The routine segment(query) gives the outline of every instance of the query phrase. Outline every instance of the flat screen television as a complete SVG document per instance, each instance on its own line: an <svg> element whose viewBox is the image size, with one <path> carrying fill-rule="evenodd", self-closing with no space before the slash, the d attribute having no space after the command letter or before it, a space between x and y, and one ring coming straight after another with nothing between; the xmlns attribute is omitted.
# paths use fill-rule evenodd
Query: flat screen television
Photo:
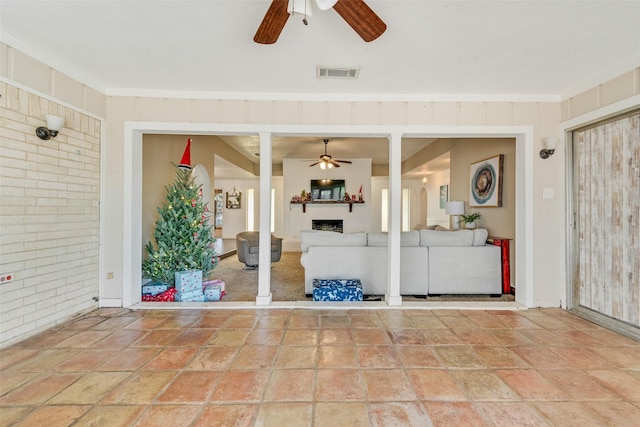
<svg viewBox="0 0 640 427"><path fill-rule="evenodd" d="M311 199L315 201L332 200L341 200L344 198L346 190L345 180L318 179L320 180L311 180L310 191Z"/></svg>

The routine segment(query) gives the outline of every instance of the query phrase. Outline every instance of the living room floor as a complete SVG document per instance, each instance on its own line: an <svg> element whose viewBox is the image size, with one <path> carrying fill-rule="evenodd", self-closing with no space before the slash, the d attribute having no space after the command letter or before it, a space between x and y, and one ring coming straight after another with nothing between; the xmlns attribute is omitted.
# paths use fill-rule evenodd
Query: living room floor
<svg viewBox="0 0 640 427"><path fill-rule="evenodd" d="M301 309L130 310L105 308L96 310L0 351L0 426L231 426L471 426L640 425L640 344L559 309L504 310L342 309Z"/></svg>

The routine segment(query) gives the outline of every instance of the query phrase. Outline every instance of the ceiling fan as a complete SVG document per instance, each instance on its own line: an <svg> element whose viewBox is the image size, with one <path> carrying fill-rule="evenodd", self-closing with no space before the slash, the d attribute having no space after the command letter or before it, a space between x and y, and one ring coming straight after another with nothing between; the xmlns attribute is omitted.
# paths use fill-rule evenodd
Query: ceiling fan
<svg viewBox="0 0 640 427"><path fill-rule="evenodd" d="M386 25L368 5L362 0L314 0L320 10L326 10L332 7L356 32L366 42L373 41L383 34L386 29ZM272 0L271 4L264 17L254 37L254 42L262 44L272 44L276 42L286 23L291 13L303 13L306 18L302 20L307 25L306 17L311 16L311 0Z"/></svg>
<svg viewBox="0 0 640 427"><path fill-rule="evenodd" d="M339 163L351 164L353 162L346 160L334 160L331 155L327 155L327 147L329 140L325 138L323 141L325 145L325 149L324 154L320 156L320 160L308 166L312 167L319 164L321 169L330 169L334 167L340 167Z"/></svg>

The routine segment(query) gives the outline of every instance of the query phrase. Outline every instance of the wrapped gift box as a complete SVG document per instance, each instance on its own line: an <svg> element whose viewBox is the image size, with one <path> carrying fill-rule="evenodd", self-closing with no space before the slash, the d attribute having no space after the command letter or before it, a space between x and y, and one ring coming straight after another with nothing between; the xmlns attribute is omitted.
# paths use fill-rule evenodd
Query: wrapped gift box
<svg viewBox="0 0 640 427"><path fill-rule="evenodd" d="M202 290L202 271L198 270L191 271L181 271L175 273L175 288L178 293L194 291L195 290Z"/></svg>
<svg viewBox="0 0 640 427"><path fill-rule="evenodd" d="M199 295L193 296L192 297L185 299L178 299L177 294L175 301L178 302L204 302L205 300L205 298L203 294Z"/></svg>
<svg viewBox="0 0 640 427"><path fill-rule="evenodd" d="M142 286L142 294L148 294L153 296L161 293L166 291L168 289L168 285L167 284L163 284L159 282L152 282Z"/></svg>
<svg viewBox="0 0 640 427"><path fill-rule="evenodd" d="M222 287L218 284L211 284L213 285L208 285L204 290L205 301L218 301L221 299L222 293Z"/></svg>
<svg viewBox="0 0 640 427"><path fill-rule="evenodd" d="M357 279L335 280L317 279L313 279L313 301L363 301L363 293L361 281Z"/></svg>
<svg viewBox="0 0 640 427"><path fill-rule="evenodd" d="M192 299L194 298L204 296L204 292L200 289L195 290L186 292L177 292L175 297L175 301L183 301L181 302L193 300Z"/></svg>
<svg viewBox="0 0 640 427"><path fill-rule="evenodd" d="M155 295L145 294L142 295L142 301L151 302L172 302L175 300L175 296L176 292L174 288L170 288L165 291Z"/></svg>
<svg viewBox="0 0 640 427"><path fill-rule="evenodd" d="M202 283L203 291L207 286L214 285L219 285L220 287L221 292L225 292L225 283L223 280L219 279L212 279L214 280L203 281Z"/></svg>

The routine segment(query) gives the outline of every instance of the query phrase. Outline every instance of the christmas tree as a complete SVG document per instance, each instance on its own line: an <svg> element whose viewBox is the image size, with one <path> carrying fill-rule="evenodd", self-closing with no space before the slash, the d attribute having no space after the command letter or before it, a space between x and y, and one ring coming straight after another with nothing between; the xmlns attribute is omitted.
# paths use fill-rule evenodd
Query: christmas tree
<svg viewBox="0 0 640 427"><path fill-rule="evenodd" d="M214 253L214 239L209 219L210 214L208 208L202 199L202 188L194 184L190 169L176 167L177 175L175 182L170 186L166 186L167 193L165 203L158 210L160 217L156 223L156 228L154 234L156 246L151 242L146 245L147 259L143 261L142 272L144 277L155 281L173 285L175 280L175 272L190 270L202 270L203 279L207 277L217 264L217 259Z"/></svg>

